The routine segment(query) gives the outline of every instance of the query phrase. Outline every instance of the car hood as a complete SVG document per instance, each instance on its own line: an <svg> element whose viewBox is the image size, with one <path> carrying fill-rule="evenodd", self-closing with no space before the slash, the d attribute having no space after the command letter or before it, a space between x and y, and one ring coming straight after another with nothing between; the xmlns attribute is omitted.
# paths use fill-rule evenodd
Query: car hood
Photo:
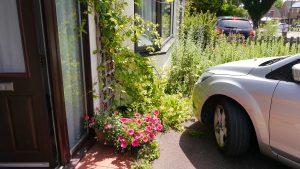
<svg viewBox="0 0 300 169"><path fill-rule="evenodd" d="M232 62L227 63L212 67L208 69L208 71L214 73L212 74L227 75L240 76L249 74L253 69L258 67L262 64L268 61L279 57L267 57L269 58L265 58L251 59L238 61Z"/></svg>

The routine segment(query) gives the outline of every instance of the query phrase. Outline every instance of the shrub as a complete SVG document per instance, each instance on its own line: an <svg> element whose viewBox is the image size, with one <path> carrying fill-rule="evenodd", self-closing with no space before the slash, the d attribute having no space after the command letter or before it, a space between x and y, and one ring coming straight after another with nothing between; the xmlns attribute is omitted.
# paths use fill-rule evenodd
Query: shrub
<svg viewBox="0 0 300 169"><path fill-rule="evenodd" d="M182 96L178 94L173 94L175 95L164 95L162 99L161 100L161 106L159 107L160 111L160 117L167 131L170 127L171 128L178 130L182 130L183 128L181 124L183 122L192 118L191 113L191 104L190 99L182 97Z"/></svg>
<svg viewBox="0 0 300 169"><path fill-rule="evenodd" d="M153 71L153 66L150 65L149 59L142 56L126 49L122 53L122 55L118 55L115 60L115 77L116 81L113 87L115 94L115 100L114 104L117 110L121 111L125 116L132 116L134 112L148 112L159 107L160 103L159 99L163 93L161 90L161 85L159 80L156 75Z"/></svg>

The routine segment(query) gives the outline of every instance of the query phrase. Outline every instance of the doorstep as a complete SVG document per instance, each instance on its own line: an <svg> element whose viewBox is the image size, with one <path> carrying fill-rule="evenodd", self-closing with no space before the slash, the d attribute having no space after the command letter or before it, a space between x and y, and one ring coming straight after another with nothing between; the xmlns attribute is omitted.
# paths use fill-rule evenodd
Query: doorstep
<svg viewBox="0 0 300 169"><path fill-rule="evenodd" d="M75 167L75 169L126 169L130 168L133 157L129 156L129 155L116 152L113 146L106 145L96 142L88 151L85 155L78 163Z"/></svg>

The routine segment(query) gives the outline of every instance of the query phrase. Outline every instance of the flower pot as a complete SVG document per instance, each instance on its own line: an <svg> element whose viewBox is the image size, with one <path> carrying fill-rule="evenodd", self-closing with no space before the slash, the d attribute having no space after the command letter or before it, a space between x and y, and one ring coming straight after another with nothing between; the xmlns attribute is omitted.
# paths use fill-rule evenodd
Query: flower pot
<svg viewBox="0 0 300 169"><path fill-rule="evenodd" d="M97 139L98 142L105 145L113 145L113 144L105 139L105 135L104 132L100 131L102 130L96 129L95 128L95 132Z"/></svg>
<svg viewBox="0 0 300 169"><path fill-rule="evenodd" d="M95 133L98 141L101 142L105 142L105 137L104 133L100 130L99 129L95 129Z"/></svg>

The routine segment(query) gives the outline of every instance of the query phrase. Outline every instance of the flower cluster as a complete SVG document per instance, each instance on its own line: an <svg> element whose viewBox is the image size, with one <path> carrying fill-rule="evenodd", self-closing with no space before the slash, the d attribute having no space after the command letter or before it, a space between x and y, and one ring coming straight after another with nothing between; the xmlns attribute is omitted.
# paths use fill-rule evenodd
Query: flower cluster
<svg viewBox="0 0 300 169"><path fill-rule="evenodd" d="M84 128L94 128L100 130L104 135L106 140L113 143L119 148L124 149L132 147L138 147L143 145L154 140L157 133L163 131L163 126L158 116L160 111L156 110L155 109L154 113L141 115L140 113L135 113L134 117L130 118L124 118L117 112L111 113L113 114L98 113L93 117L85 116L83 120Z"/></svg>
<svg viewBox="0 0 300 169"><path fill-rule="evenodd" d="M142 115L138 113L136 113L134 117L130 118L120 118L124 132L119 137L117 141L118 141L118 145L123 149L127 148L128 146L137 147L155 139L155 135L159 132L162 132L163 128L163 124L162 126L161 121L158 117L160 111L156 110L155 109L154 114L146 114Z"/></svg>
<svg viewBox="0 0 300 169"><path fill-rule="evenodd" d="M82 121L83 125L83 127L86 128L92 128L95 124L95 118L93 117L91 117L87 115L82 118L83 123Z"/></svg>

